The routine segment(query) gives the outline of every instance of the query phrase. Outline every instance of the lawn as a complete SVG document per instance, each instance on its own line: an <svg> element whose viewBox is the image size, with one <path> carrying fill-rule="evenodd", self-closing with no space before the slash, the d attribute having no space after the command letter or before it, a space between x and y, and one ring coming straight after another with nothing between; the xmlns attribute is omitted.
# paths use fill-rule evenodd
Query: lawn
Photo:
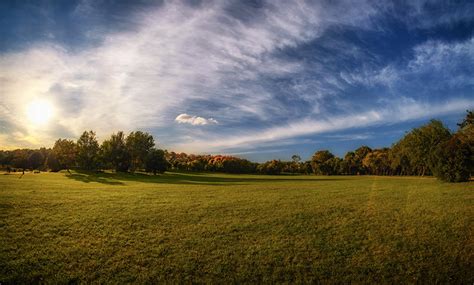
<svg viewBox="0 0 474 285"><path fill-rule="evenodd" d="M474 278L474 183L446 184L430 178L394 177L361 177L275 176L169 173L156 177L139 174L91 174L74 172L26 174L19 180L20 174L0 175L0 283L85 283L218 282L331 282L460 283L473 284Z"/></svg>

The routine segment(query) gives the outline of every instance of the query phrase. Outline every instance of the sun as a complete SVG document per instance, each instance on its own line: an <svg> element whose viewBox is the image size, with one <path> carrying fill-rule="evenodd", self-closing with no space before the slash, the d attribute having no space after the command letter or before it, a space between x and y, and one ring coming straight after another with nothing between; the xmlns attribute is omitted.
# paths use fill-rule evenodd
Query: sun
<svg viewBox="0 0 474 285"><path fill-rule="evenodd" d="M54 110L53 105L49 101L42 99L36 99L32 101L27 105L27 107L26 112L28 120L33 124L38 125L44 125L48 123L52 117L54 112Z"/></svg>

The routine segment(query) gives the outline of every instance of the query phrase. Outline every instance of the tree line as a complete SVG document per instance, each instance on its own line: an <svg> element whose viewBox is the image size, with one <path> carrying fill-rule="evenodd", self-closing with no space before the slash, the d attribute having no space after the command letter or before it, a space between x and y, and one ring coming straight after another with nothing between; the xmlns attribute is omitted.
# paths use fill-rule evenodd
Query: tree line
<svg viewBox="0 0 474 285"><path fill-rule="evenodd" d="M409 132L390 148L372 149L367 146L362 146L355 150L347 152L344 158L335 157L329 150L316 151L311 160L311 165L314 173L322 175L354 175L358 174L381 175L409 175L418 176L433 175L444 181L453 182L468 181L474 172L474 115L473 111L467 111L467 115L462 122L458 124L458 130L453 133L438 120L432 120L428 123Z"/></svg>
<svg viewBox="0 0 474 285"><path fill-rule="evenodd" d="M95 132L91 131L84 131L77 141L66 139L58 139L50 149L42 148L38 150L25 149L21 149L10 151L0 151L0 163L6 171L14 171L18 170L23 171L27 169L34 170L49 170L55 172L62 170L78 169L92 171L110 169L120 172L134 172L139 170L154 173L162 173L167 170L168 164L163 150L155 148L155 142L153 136L145 132L138 131L132 132L127 136L121 131L113 134L100 145Z"/></svg>
<svg viewBox="0 0 474 285"><path fill-rule="evenodd" d="M293 155L290 161L273 160L262 163L257 163L233 156L223 155L199 155L171 152L156 148L153 135L138 130L125 135L121 130L99 144L94 131L84 131L77 141L66 139L58 139L52 148L28 149L21 149L10 151L0 151L0 165L6 171L43 170L56 171L74 169L96 171L109 169L119 172L129 172L144 171L155 174L162 173L168 169L186 171L203 171L233 173L254 173L275 175L284 173L299 174L336 175L414 175L418 176L433 175L444 181L455 182L468 181L474 170L474 111L467 111L466 117L459 125L457 132L451 132L441 121L433 120L426 124L410 131L390 148L371 149L367 146L362 146L353 151L347 152L343 158L337 157L328 150L317 150L309 161L302 161L300 155Z"/></svg>

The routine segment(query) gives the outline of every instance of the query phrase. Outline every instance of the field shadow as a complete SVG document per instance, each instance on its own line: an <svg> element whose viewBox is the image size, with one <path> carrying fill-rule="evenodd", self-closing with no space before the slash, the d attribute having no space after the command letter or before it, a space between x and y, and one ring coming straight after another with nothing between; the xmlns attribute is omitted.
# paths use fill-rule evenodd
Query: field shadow
<svg viewBox="0 0 474 285"><path fill-rule="evenodd" d="M313 178L305 177L304 179L288 178L292 176L271 176L261 177L248 175L240 177L226 177L210 175L203 173L171 172L167 172L163 174L155 175L140 173L116 173L98 172L76 171L74 173L68 174L65 177L86 183L94 182L111 185L125 185L125 181L146 183L169 184L181 184L204 185L245 185L253 183L275 183L300 181L305 182L318 181L347 180L347 178L330 177L320 178Z"/></svg>

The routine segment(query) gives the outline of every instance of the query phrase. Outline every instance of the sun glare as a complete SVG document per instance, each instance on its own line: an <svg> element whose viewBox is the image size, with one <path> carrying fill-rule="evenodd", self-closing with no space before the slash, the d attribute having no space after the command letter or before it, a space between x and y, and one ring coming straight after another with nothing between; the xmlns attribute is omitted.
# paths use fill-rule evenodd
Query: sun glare
<svg viewBox="0 0 474 285"><path fill-rule="evenodd" d="M53 115L53 108L52 104L48 101L46 100L38 99L29 103L26 110L28 119L29 119L30 123L37 125L44 125L49 122Z"/></svg>

